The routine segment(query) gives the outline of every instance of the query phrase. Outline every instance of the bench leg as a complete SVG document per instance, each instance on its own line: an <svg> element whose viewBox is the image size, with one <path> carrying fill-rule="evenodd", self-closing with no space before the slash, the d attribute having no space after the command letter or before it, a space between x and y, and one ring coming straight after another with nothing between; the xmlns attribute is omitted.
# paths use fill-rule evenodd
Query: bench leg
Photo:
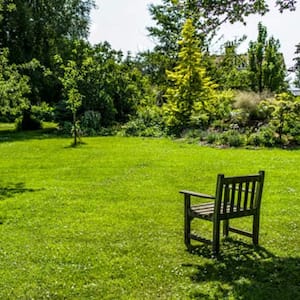
<svg viewBox="0 0 300 300"><path fill-rule="evenodd" d="M223 235L224 237L228 237L229 233L229 220L224 220L223 223Z"/></svg>
<svg viewBox="0 0 300 300"><path fill-rule="evenodd" d="M258 213L253 216L253 243L254 245L258 245L259 239L259 230L260 218L259 213Z"/></svg>
<svg viewBox="0 0 300 300"><path fill-rule="evenodd" d="M190 195L185 194L185 198L184 213L184 240L185 244L188 249L189 250L191 246L190 232L191 230L191 219L189 214L190 204Z"/></svg>
<svg viewBox="0 0 300 300"><path fill-rule="evenodd" d="M215 220L213 223L213 242L212 246L213 256L218 256L219 252L220 244L220 220Z"/></svg>

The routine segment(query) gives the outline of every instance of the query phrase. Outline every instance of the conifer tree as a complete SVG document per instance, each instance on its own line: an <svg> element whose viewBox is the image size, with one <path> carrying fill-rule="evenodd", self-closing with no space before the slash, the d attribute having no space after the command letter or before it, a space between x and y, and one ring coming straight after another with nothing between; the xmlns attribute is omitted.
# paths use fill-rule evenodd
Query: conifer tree
<svg viewBox="0 0 300 300"><path fill-rule="evenodd" d="M296 57L292 59L295 61L294 69L295 73L295 81L292 83L296 84L294 85L299 88L300 86L300 43L295 46L296 48L296 49L295 53Z"/></svg>
<svg viewBox="0 0 300 300"><path fill-rule="evenodd" d="M179 42L180 50L178 56L178 63L174 70L175 71L167 71L167 77L171 84L167 90L165 96L167 101L164 107L165 123L172 133L179 134L183 129L192 125L192 119L197 116L204 114L209 118L212 108L212 101L215 96L214 89L216 86L206 75L206 71L202 64L202 55L199 45L199 41L195 36L195 29L190 18L188 19L184 26L181 34L182 38Z"/></svg>

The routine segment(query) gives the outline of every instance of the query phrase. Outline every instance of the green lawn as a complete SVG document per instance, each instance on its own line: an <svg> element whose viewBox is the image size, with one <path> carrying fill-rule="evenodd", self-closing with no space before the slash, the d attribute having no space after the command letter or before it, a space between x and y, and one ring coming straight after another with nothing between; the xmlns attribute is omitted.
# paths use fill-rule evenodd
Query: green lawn
<svg viewBox="0 0 300 300"><path fill-rule="evenodd" d="M283 150L214 149L162 139L122 138L118 137L84 138L85 144L77 148L68 147L73 140L53 137L46 134L14 135L7 132L0 134L1 173L0 191L0 299L269 299L300 299L300 152ZM229 175L255 173L261 169L266 171L265 188L262 203L262 212L260 248L254 250L249 239L232 234L233 242L227 241L221 244L221 259L217 261L210 258L210 248L202 245L193 253L187 253L183 241L183 197L177 191L184 188L210 193L214 192L217 172ZM210 232L211 223L198 221L201 229ZM249 220L236 223L244 227L250 226Z"/></svg>

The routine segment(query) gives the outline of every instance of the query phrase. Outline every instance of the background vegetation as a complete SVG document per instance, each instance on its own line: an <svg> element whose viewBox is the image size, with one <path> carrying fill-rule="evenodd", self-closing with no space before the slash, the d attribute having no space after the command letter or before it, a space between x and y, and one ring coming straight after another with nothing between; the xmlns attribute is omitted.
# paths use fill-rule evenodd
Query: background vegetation
<svg viewBox="0 0 300 300"><path fill-rule="evenodd" d="M237 55L237 50L244 37L225 42L221 55L210 54L211 39L216 35L220 26L226 21L244 21L244 17L253 13L267 13L269 4L262 0L252 1L229 1L200 3L193 0L163 0L161 5L149 5L149 11L156 24L148 28L149 34L156 42L154 50L138 53L134 56L116 51L106 42L94 46L87 42L90 12L95 5L93 0L36 1L0 0L0 80L1 100L0 121L16 123L18 130L39 129L42 121L57 121L61 133L74 134L74 144L80 135L105 135L120 132L125 135L154 136L172 135L179 136L191 135L204 142L231 145L295 146L299 144L298 99L288 93L288 84L285 80L286 69L280 49L280 41L268 35L267 28L259 23L257 40L250 42L247 53ZM276 1L279 10L294 9L294 1ZM295 70L297 75L299 69L297 44L295 56Z"/></svg>

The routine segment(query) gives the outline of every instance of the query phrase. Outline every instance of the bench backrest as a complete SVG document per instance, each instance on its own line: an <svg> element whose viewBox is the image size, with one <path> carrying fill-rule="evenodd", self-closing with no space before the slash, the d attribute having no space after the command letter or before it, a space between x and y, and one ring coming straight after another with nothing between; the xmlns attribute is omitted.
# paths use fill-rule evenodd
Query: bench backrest
<svg viewBox="0 0 300 300"><path fill-rule="evenodd" d="M260 208L264 179L264 171L260 171L259 174L253 175L242 176L226 177L223 174L219 174L217 178L217 182L215 204L215 215L218 215L225 219L239 217L243 216L252 215L257 212Z"/></svg>

